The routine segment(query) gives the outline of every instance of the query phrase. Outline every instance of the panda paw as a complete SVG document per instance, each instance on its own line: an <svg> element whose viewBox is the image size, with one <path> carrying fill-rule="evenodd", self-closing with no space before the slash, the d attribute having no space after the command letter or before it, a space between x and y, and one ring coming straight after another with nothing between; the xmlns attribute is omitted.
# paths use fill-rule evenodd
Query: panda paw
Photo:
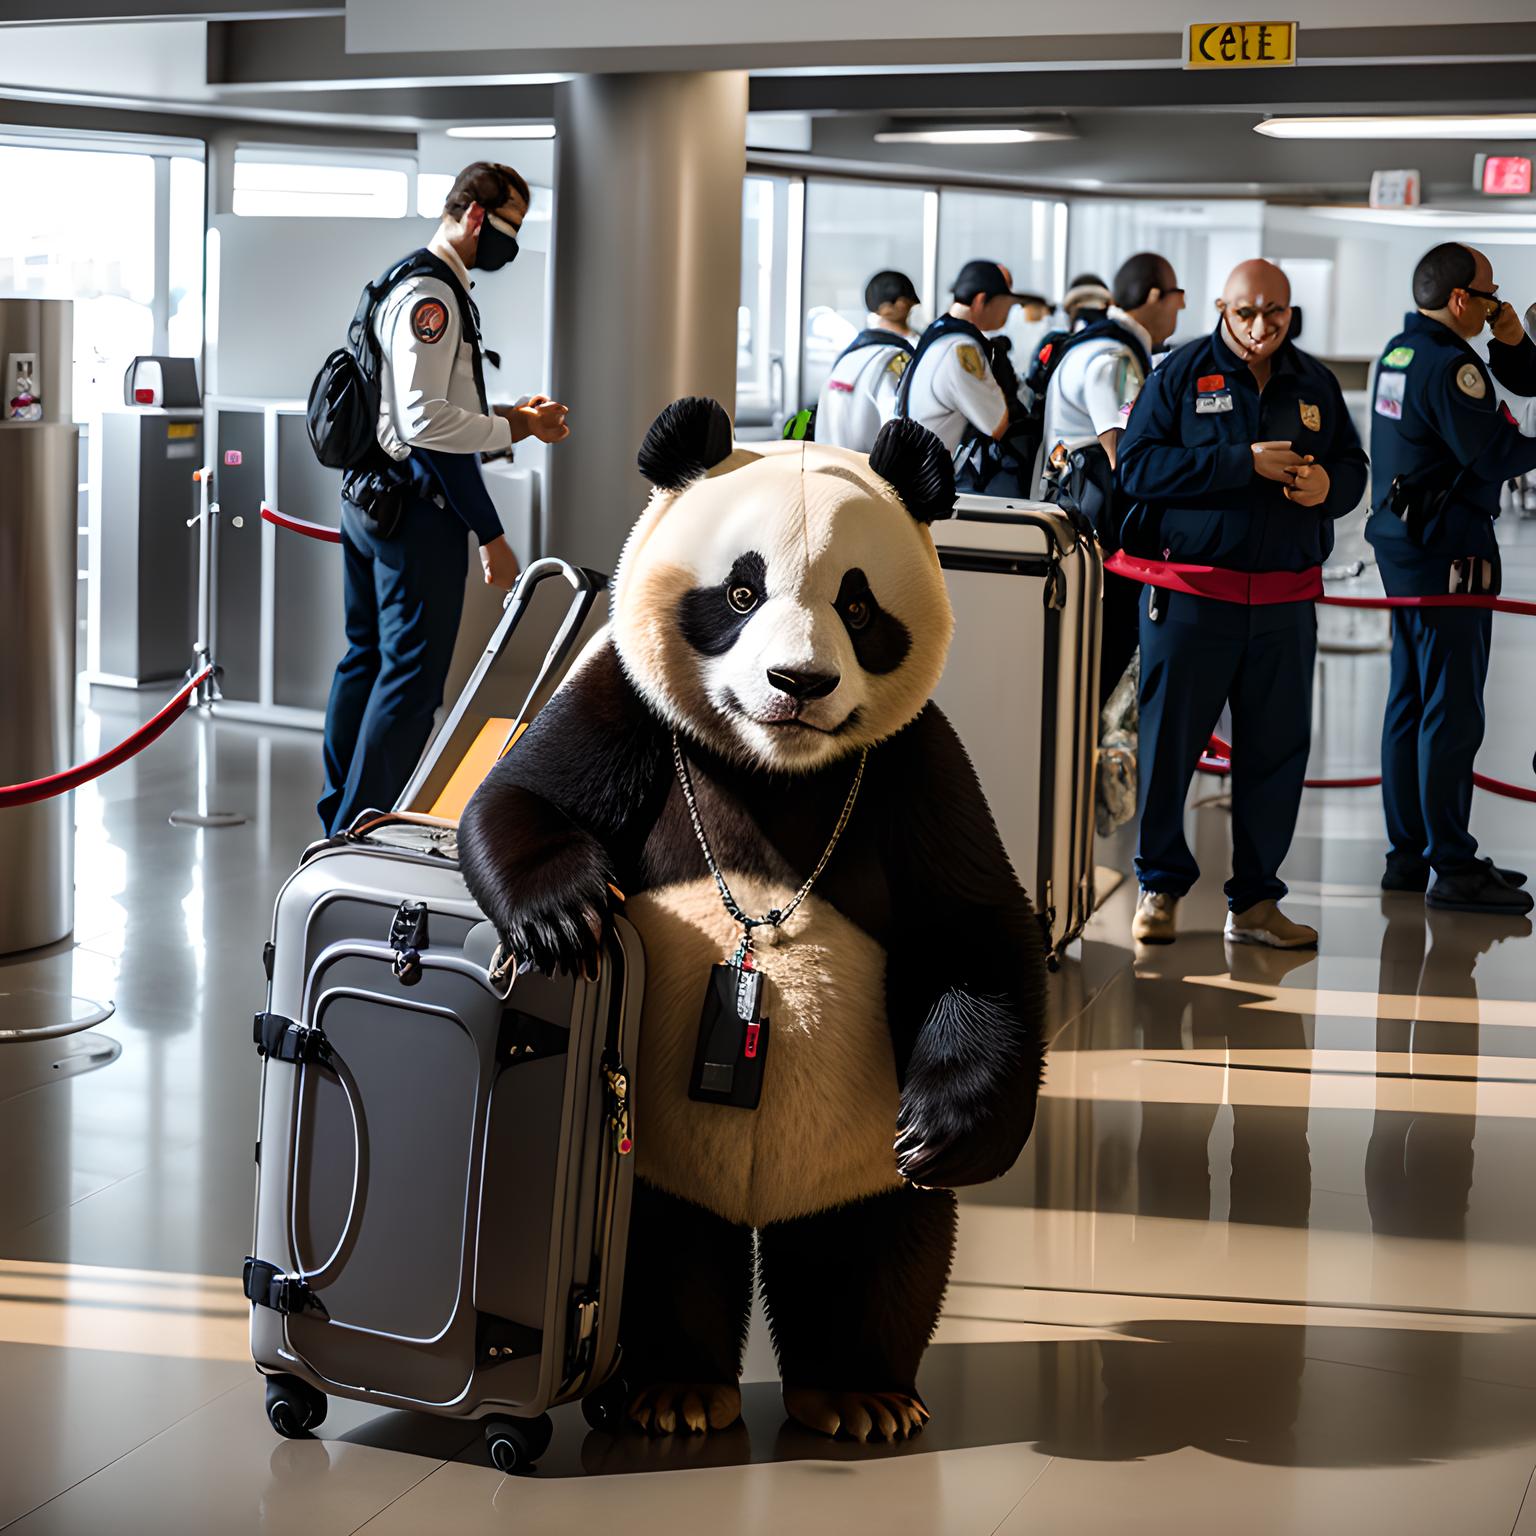
<svg viewBox="0 0 1536 1536"><path fill-rule="evenodd" d="M830 1437L845 1437L860 1441L902 1441L921 1432L931 1415L916 1393L844 1391L785 1386L783 1396L787 1414L803 1427Z"/></svg>
<svg viewBox="0 0 1536 1536"><path fill-rule="evenodd" d="M700 1434L727 1429L739 1421L741 1414L740 1387L733 1383L687 1383L665 1382L652 1385L635 1394L628 1408L628 1417L635 1426L651 1435Z"/></svg>
<svg viewBox="0 0 1536 1536"><path fill-rule="evenodd" d="M517 959L519 969L532 968L547 976L560 972L593 976L596 972L605 923L605 904L579 896L564 902L536 899L515 905L500 931L508 952Z"/></svg>
<svg viewBox="0 0 1536 1536"><path fill-rule="evenodd" d="M1017 1159L1032 1129L1039 1082L1039 1053L1003 1000L954 990L943 997L920 1034L904 1082L894 1146L900 1176L925 1187L955 1187L989 1181L1007 1172Z"/></svg>

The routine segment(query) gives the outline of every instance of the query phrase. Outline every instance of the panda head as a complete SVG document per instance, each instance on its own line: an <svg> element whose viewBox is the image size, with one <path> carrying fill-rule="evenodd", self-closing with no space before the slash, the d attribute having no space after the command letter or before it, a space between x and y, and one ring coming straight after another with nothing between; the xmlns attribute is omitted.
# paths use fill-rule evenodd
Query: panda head
<svg viewBox="0 0 1536 1536"><path fill-rule="evenodd" d="M911 721L929 698L944 664L954 622L928 522L953 510L955 491L951 458L935 435L907 419L887 424L869 456L807 441L735 446L725 410L712 400L691 397L669 405L648 432L638 463L656 490L626 543L613 583L613 637L627 676L665 722L727 758L778 771L807 772L890 736Z"/></svg>

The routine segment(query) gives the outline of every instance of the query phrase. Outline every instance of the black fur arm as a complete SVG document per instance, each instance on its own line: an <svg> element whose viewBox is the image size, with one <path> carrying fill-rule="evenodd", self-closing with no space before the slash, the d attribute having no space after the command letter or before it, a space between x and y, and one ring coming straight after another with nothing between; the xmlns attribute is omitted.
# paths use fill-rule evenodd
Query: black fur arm
<svg viewBox="0 0 1536 1536"><path fill-rule="evenodd" d="M973 767L948 722L932 705L890 746L910 756L898 766L908 790L899 798L905 809L890 827L896 934L888 960L887 998L902 1089L896 1148L900 1174L918 1184L953 1187L1000 1177L1015 1163L1032 1129L1042 1068L1045 1001L1045 945L1039 922L1008 861Z"/></svg>
<svg viewBox="0 0 1536 1536"><path fill-rule="evenodd" d="M511 751L498 762L466 807L458 832L461 867L472 895L518 958L543 971L592 969L614 887L623 889L655 800L657 754L653 730L624 678L611 645L592 657L549 701Z"/></svg>

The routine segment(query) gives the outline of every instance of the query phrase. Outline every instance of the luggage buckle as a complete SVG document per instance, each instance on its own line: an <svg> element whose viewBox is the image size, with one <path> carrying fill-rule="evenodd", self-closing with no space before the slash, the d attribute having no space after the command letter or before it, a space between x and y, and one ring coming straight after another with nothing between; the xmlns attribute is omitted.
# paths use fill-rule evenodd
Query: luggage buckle
<svg viewBox="0 0 1536 1536"><path fill-rule="evenodd" d="M254 1016L253 1036L259 1055L268 1059L293 1064L329 1064L331 1057L330 1043L318 1027L307 1027L275 1012L261 1012Z"/></svg>
<svg viewBox="0 0 1536 1536"><path fill-rule="evenodd" d="M401 901L393 916L388 943L395 952L391 970L403 986L411 986L419 982L423 973L420 950L429 946L428 927L428 910L424 902Z"/></svg>
<svg viewBox="0 0 1536 1536"><path fill-rule="evenodd" d="M329 1316L327 1309L308 1283L301 1277L286 1274L274 1265L253 1257L246 1257L243 1269L243 1288L245 1296L255 1305L266 1307L286 1316L310 1310L326 1320Z"/></svg>

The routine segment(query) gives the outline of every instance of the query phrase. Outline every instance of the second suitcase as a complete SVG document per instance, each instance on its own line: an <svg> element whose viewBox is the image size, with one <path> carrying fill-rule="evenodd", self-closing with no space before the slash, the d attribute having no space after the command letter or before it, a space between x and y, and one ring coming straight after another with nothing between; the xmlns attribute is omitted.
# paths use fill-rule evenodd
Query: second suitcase
<svg viewBox="0 0 1536 1536"><path fill-rule="evenodd" d="M1016 872L1039 912L1053 964L1081 932L1094 907L1093 856L1100 607L1102 599L1102 562L1096 541L1082 535L1060 509L1038 503L962 495L952 518L931 525L957 620L946 669L934 696L971 755Z"/></svg>

